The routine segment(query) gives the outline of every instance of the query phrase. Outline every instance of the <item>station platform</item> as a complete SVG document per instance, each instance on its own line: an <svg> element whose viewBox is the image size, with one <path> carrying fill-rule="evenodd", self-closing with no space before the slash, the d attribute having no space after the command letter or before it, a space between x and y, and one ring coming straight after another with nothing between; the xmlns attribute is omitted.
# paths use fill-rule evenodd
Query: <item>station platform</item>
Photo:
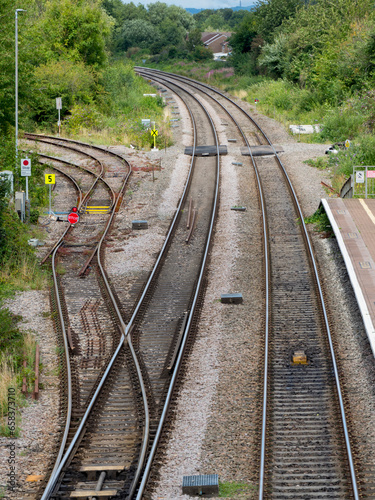
<svg viewBox="0 0 375 500"><path fill-rule="evenodd" d="M322 204L326 212L338 242L357 300L374 356L375 356L375 233L375 199L351 199L334 198L322 200Z"/></svg>

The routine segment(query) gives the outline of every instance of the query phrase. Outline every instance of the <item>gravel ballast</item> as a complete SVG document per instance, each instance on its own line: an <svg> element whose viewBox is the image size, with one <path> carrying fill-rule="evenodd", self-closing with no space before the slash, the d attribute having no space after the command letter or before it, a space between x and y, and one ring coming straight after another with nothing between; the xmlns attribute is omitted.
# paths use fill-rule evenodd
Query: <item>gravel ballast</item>
<svg viewBox="0 0 375 500"><path fill-rule="evenodd" d="M157 489L151 493L153 500L172 500L192 498L181 494L182 476L198 474L218 474L221 482L243 482L248 486L231 498L244 499L256 498L259 422L260 370L263 351L262 286L262 255L259 237L261 223L254 174L248 160L237 154L235 148L222 160L219 210L208 274L208 283L197 337L177 406L174 425ZM106 250L106 262L108 273L121 299L128 297L133 281L148 274L162 244L188 172L190 157L183 154L184 147L191 145L191 129L187 112L177 97L181 119L175 131L176 145L166 151L143 153L117 147L112 149L120 152L135 165L161 160L161 170L152 173L141 170L134 172L129 191L113 227L115 237ZM354 433L359 441L364 429L367 436L366 448L361 451L364 460L372 461L375 449L374 422L375 398L373 387L375 379L374 365L353 293L335 240L326 240L313 232L312 236L331 314L331 321L340 361L355 418ZM15 313L23 315L25 329L31 329L40 340L42 363L46 367L42 372L43 389L39 401L21 409L22 421L22 435L17 440L17 491L9 499L33 498L31 486L25 482L27 474L45 474L58 425L58 389L56 345L51 319L47 317L49 306L48 292L43 291L22 292L5 304ZM256 112L252 105L242 104L266 130L270 140L284 148L281 159L295 188L305 216L311 215L318 207L321 198L327 196L320 181L329 182L329 174L308 166L302 161L323 155L327 146L319 144L305 144L290 136L279 123ZM7 438L0 438L0 485L7 484ZM243 293L243 304L220 304L220 293ZM131 231L131 220L149 220L149 229L145 231ZM234 134L220 126L221 119L216 115L222 145ZM245 213L231 210L234 205L247 207ZM234 166L231 162L242 162L243 166ZM56 224L49 236L56 235Z"/></svg>

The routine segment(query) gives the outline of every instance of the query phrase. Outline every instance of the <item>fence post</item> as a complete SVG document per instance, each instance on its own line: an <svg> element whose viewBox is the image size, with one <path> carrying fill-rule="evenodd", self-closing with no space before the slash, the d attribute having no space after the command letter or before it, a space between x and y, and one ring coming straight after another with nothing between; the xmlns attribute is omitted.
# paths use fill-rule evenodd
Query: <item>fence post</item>
<svg viewBox="0 0 375 500"><path fill-rule="evenodd" d="M39 362L40 356L39 349L39 345L36 346L35 361L35 382L34 391L31 398L37 400L39 396Z"/></svg>
<svg viewBox="0 0 375 500"><path fill-rule="evenodd" d="M27 385L26 376L25 374L23 378L22 389L22 393L25 395L27 395ZM26 355L24 352L23 357L23 367L26 368L27 368L27 364Z"/></svg>

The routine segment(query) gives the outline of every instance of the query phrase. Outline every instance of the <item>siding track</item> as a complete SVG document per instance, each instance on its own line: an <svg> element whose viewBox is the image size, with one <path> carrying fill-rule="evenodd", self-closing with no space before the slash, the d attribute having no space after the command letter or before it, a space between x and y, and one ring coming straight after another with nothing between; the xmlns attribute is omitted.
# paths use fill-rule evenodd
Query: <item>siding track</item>
<svg viewBox="0 0 375 500"><path fill-rule="evenodd" d="M102 268L98 280L103 300L109 311L115 308L115 314L110 315L113 324L111 353L116 349L111 359L102 367L88 398L85 410L70 429L67 444L63 446L64 453L58 460L42 498L55 498L94 497L93 491L98 487L97 497L141 498L149 469L143 475L145 458L153 455L161 427L160 418L165 416L182 353L199 298L216 211L219 179L219 156L211 158L192 159L191 170L167 238L148 281L129 321L125 324L121 307L116 300ZM199 103L190 97L184 97L189 107L194 128L194 148L196 144L195 121L203 145L207 140L218 149L217 139L211 119ZM99 305L97 300L89 300L80 310L83 323L98 331L99 350L110 324L102 328L102 320L97 313ZM194 204L195 216L190 237L187 243L187 208L192 197ZM62 305L60 323L65 325L64 305ZM98 273L101 266L101 251L98 247ZM59 282L57 278L56 296L60 297ZM80 379L77 391L81 392L82 384ZM142 473L143 485L138 486ZM78 405L73 401L73 413Z"/></svg>

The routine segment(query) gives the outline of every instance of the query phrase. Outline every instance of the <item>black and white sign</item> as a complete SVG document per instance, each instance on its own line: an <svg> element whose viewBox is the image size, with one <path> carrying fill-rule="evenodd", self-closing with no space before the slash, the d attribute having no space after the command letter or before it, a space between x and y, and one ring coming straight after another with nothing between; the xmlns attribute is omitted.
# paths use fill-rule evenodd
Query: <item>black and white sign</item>
<svg viewBox="0 0 375 500"><path fill-rule="evenodd" d="M356 182L359 183L364 183L365 179L365 172L363 171L357 171L356 174Z"/></svg>

